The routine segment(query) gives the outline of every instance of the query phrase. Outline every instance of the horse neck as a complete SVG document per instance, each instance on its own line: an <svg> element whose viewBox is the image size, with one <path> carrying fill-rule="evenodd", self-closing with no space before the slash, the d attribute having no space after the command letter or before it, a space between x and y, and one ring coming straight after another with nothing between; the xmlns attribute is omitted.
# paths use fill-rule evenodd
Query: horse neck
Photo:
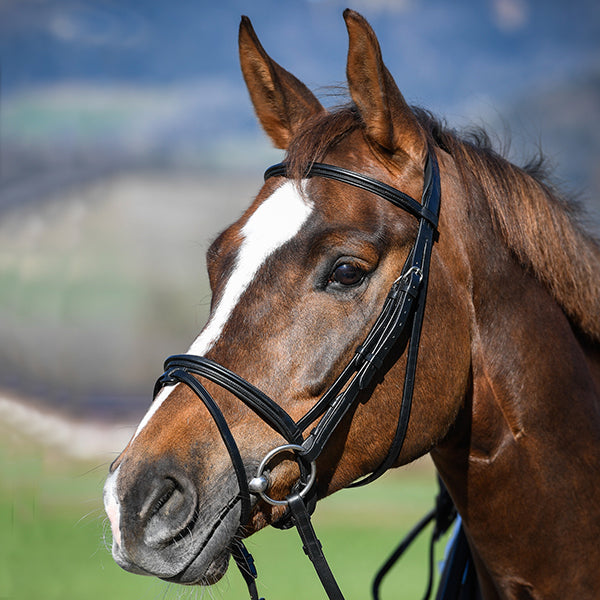
<svg viewBox="0 0 600 600"><path fill-rule="evenodd" d="M568 597L591 597L590 591L600 589L600 577L595 566L600 563L600 511L598 500L600 493L600 352L597 343L584 343L546 288L531 273L521 267L507 248L489 243L494 234L488 230L488 256L481 239L474 241L470 250L473 282L471 331L472 385L451 435L431 453L463 519L487 597L565 597L562 585L569 582Z"/></svg>

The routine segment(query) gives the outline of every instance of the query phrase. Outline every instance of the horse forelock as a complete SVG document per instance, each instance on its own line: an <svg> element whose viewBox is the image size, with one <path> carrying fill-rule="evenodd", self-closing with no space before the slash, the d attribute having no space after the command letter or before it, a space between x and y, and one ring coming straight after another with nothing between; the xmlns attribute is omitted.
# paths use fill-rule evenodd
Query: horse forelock
<svg viewBox="0 0 600 600"><path fill-rule="evenodd" d="M326 154L350 133L362 127L361 119L354 105L350 104L332 111L321 113L306 120L306 121L291 141L287 151L286 160L289 176L293 179L300 180L304 175L312 163L324 160Z"/></svg>

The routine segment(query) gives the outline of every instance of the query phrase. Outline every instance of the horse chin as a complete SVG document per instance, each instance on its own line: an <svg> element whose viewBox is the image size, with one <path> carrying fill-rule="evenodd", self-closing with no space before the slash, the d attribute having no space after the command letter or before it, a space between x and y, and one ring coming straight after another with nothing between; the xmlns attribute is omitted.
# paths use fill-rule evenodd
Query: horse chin
<svg viewBox="0 0 600 600"><path fill-rule="evenodd" d="M203 547L196 557L179 572L169 576L164 571L172 569L173 565L167 568L158 559L155 565L147 564L141 567L134 563L118 545L114 542L112 553L114 559L120 567L129 572L140 575L155 576L167 582L185 585L197 585L208 586L218 582L225 574L228 568L230 553L227 541L219 536L219 539L210 540L208 547Z"/></svg>
<svg viewBox="0 0 600 600"><path fill-rule="evenodd" d="M160 578L168 582L191 586L195 585L204 586L209 586L219 582L228 569L230 552L226 550L219 555L205 568L204 562L199 555L183 572L174 577L168 578Z"/></svg>

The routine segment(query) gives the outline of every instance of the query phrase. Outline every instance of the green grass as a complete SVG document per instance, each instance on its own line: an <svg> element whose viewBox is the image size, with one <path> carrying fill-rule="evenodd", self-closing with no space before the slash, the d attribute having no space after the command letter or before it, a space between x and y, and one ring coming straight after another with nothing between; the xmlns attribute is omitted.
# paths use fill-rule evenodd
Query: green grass
<svg viewBox="0 0 600 600"><path fill-rule="evenodd" d="M126 573L114 564L109 552L110 536L101 505L101 493L106 466L91 468L87 464L69 462L40 448L4 443L0 449L0 598L26 600L160 599L201 598L239 599L248 596L236 567L231 567L223 581L210 589L186 588ZM347 600L368 598L372 576L410 526L431 507L435 491L433 475L429 468L419 467L386 478L363 489L343 491L322 502L313 521L328 558ZM325 597L310 563L304 555L296 532L267 529L249 539L246 544L254 555L259 572L259 592L268 599L299 600ZM384 598L417 598L422 596L426 579L426 540L424 536L383 583Z"/></svg>

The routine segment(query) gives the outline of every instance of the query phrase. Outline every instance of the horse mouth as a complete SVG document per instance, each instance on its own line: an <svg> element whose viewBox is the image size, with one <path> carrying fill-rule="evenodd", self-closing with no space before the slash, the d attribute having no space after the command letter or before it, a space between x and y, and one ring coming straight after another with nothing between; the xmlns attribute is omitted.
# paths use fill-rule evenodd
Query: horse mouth
<svg viewBox="0 0 600 600"><path fill-rule="evenodd" d="M186 585L201 585L205 586L212 585L220 580L226 573L228 567L230 552L228 543L220 553L217 548L208 548L214 540L219 546L224 537L234 539L238 534L237 529L232 536L225 536L219 535L221 526L228 523L227 517L240 500L238 495L228 502L218 515L211 528L207 533L204 540L188 562L176 575L167 577L160 577L163 581ZM214 556L207 564L206 554ZM212 550L206 553L207 549Z"/></svg>
<svg viewBox="0 0 600 600"><path fill-rule="evenodd" d="M184 531L175 536L167 543L159 545L144 543L144 536L129 537L125 529L122 544L113 539L113 558L124 570L134 573L155 576L165 581L186 585L211 585L220 580L227 571L232 541L239 535L239 509L240 497L236 493L221 510L208 521L202 518L202 510L196 507L195 518Z"/></svg>

